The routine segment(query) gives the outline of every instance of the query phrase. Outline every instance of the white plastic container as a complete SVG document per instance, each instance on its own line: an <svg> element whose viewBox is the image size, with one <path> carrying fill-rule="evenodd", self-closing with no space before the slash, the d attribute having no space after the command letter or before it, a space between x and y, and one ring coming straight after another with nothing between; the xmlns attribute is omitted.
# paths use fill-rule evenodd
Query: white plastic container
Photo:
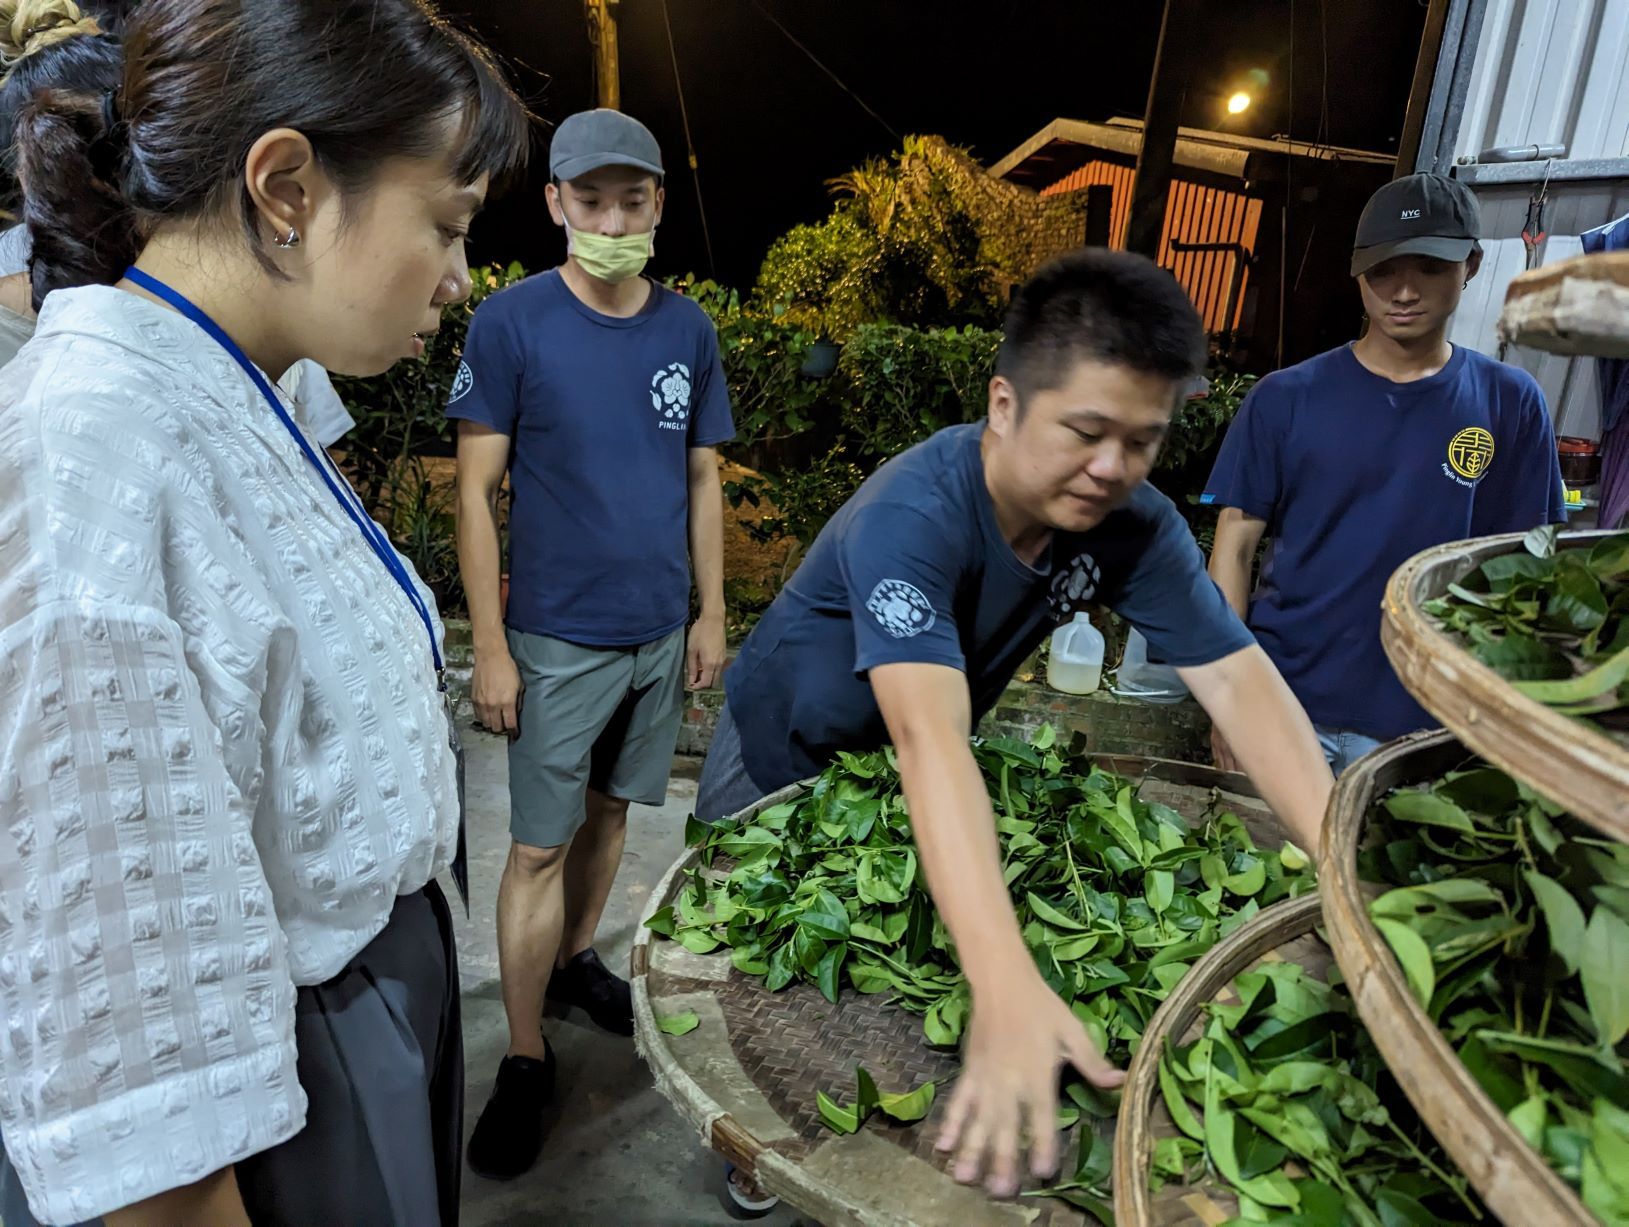
<svg viewBox="0 0 1629 1227"><path fill-rule="evenodd" d="M1071 622L1057 629L1052 635L1047 672L1047 684L1055 690L1072 694L1088 694L1098 690L1101 680L1105 646L1103 635L1092 625L1087 612L1077 612Z"/></svg>
<svg viewBox="0 0 1629 1227"><path fill-rule="evenodd" d="M1124 656L1117 672L1114 693L1154 703L1178 703L1189 694L1175 669L1165 665L1151 663L1148 658L1146 639L1134 628L1128 632Z"/></svg>

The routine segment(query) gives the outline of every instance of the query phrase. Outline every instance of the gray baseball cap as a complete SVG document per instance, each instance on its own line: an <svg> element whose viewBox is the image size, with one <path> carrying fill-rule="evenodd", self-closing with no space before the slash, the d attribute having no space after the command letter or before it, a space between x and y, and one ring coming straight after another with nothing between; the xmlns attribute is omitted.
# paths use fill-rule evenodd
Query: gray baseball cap
<svg viewBox="0 0 1629 1227"><path fill-rule="evenodd" d="M607 166L629 166L661 178L665 174L659 145L650 130L637 120L616 110L601 108L574 114L563 121L553 136L549 154L550 175L557 180L568 181Z"/></svg>

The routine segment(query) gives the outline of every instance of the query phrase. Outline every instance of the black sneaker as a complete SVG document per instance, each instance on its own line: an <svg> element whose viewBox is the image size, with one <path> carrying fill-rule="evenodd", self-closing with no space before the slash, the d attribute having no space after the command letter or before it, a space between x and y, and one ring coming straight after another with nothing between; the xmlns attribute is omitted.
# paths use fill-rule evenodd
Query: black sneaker
<svg viewBox="0 0 1629 1227"><path fill-rule="evenodd" d="M554 1093L556 1062L551 1048L545 1043L547 1056L544 1061L522 1056L506 1056L500 1064L493 1091L474 1128L467 1149L467 1163L477 1175L494 1180L510 1180L523 1174L534 1165L543 1144L543 1114Z"/></svg>
<svg viewBox="0 0 1629 1227"><path fill-rule="evenodd" d="M606 968L592 948L573 957L566 965L555 970L547 987L547 999L559 1005L574 1006L584 1010L598 1027L613 1034L631 1037L634 1033L630 984Z"/></svg>

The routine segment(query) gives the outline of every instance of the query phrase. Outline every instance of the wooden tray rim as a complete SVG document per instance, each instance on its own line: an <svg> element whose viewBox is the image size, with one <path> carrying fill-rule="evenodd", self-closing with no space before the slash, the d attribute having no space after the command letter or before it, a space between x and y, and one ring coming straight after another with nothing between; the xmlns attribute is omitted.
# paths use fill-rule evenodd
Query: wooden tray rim
<svg viewBox="0 0 1629 1227"><path fill-rule="evenodd" d="M1404 687L1463 742L1495 765L1533 787L1612 838L1629 842L1629 748L1621 747L1581 721L1560 714L1521 693L1437 628L1420 604L1440 594L1423 590L1427 572L1455 567L1454 582L1489 559L1519 549L1526 534L1511 534L1446 544L1417 554L1395 572L1386 589L1381 636L1383 647ZM1583 548L1617 533L1605 529L1560 534L1559 548Z"/></svg>
<svg viewBox="0 0 1629 1227"><path fill-rule="evenodd" d="M1364 757L1338 780L1326 826L1320 877L1328 939L1357 1009L1389 1068L1408 1073L1397 1081L1425 1124L1492 1211L1506 1222L1596 1227L1597 1221L1557 1173L1522 1138L1473 1077L1415 999L1402 970L1370 918L1367 894L1358 876L1357 857L1371 804L1384 789L1433 777L1470 754L1449 731L1435 731L1404 738Z"/></svg>

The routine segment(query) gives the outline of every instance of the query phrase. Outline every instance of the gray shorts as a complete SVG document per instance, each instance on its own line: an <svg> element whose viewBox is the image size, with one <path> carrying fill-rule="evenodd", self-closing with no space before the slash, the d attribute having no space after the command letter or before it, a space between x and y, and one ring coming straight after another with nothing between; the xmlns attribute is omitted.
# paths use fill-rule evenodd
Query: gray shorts
<svg viewBox="0 0 1629 1227"><path fill-rule="evenodd" d="M627 648L589 647L509 629L508 642L524 687L519 735L509 746L512 839L523 845L547 849L567 844L584 823L586 789L638 804L658 805L663 802L682 717L685 631L681 629L653 643Z"/></svg>

